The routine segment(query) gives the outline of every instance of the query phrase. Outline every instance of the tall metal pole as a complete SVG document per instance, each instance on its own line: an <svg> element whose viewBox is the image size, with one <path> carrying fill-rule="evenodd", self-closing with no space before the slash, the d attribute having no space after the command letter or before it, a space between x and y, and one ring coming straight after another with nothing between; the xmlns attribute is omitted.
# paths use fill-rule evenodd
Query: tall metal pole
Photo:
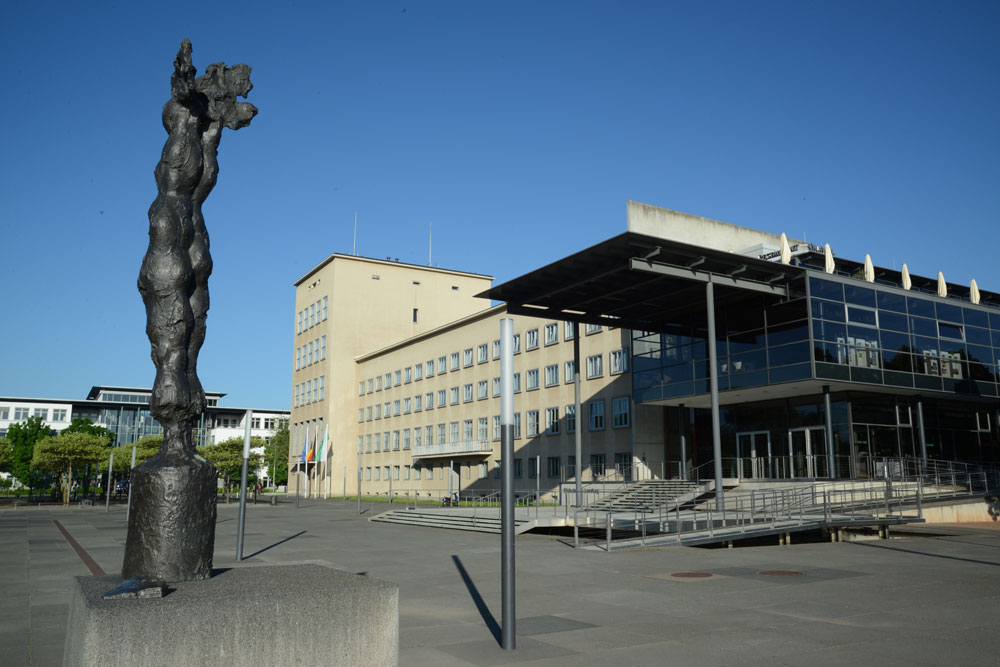
<svg viewBox="0 0 1000 667"><path fill-rule="evenodd" d="M249 408L245 414L245 432L241 473L240 500L238 519L238 530L236 550L236 560L240 562L243 558L243 550L248 474L248 462L250 450L251 436L251 420L252 412Z"/></svg>
<svg viewBox="0 0 1000 667"><path fill-rule="evenodd" d="M361 513L361 496L362 474L362 452L361 441L358 442L357 461L357 478L358 482L357 487L357 512L360 517Z"/></svg>
<svg viewBox="0 0 1000 667"><path fill-rule="evenodd" d="M112 471L114 456L113 450L110 454L108 471L107 478L106 508L106 512L109 512L110 496L111 492L112 478Z"/></svg>
<svg viewBox="0 0 1000 667"><path fill-rule="evenodd" d="M918 430L920 441L920 450L923 463L925 467L927 463L927 452L926 445L927 441L925 427L922 400L918 399L917 404Z"/></svg>
<svg viewBox="0 0 1000 667"><path fill-rule="evenodd" d="M574 407L575 429L574 439L576 464L575 469L576 482L575 486L576 494L575 506L583 506L582 479L583 462L582 457L582 429L581 390L580 365L580 334L579 323L574 322L573 360L574 366Z"/></svg>
<svg viewBox="0 0 1000 667"><path fill-rule="evenodd" d="M502 602L501 647L505 650L513 650L516 646L515 608L514 498L513 471L514 454L513 439L514 420L513 415L513 319L503 317L500 322L501 358L501 455L502 469L501 492L501 548Z"/></svg>
<svg viewBox="0 0 1000 667"><path fill-rule="evenodd" d="M680 446L681 468L681 479L687 481L688 477L686 437L687 413L683 403L678 406L679 414L679 432Z"/></svg>
<svg viewBox="0 0 1000 667"><path fill-rule="evenodd" d="M826 440L826 446L828 462L828 476L832 479L836 477L835 460L833 436L831 399L829 385L823 385Z"/></svg>
<svg viewBox="0 0 1000 667"><path fill-rule="evenodd" d="M706 302L708 326L708 347L709 351L711 406L713 445L716 509L724 508L724 499L722 483L722 464L718 385L718 365L716 345L716 326L715 319L714 286L713 282L706 282Z"/></svg>

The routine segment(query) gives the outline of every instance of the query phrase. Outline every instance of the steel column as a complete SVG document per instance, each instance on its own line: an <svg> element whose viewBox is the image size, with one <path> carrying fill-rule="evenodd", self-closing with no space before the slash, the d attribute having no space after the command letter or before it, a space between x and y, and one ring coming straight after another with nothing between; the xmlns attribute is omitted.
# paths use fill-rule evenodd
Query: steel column
<svg viewBox="0 0 1000 667"><path fill-rule="evenodd" d="M574 322L573 356L574 364L574 389L575 435L574 441L575 447L575 458L576 462L575 471L576 506L583 506L582 497L582 421L581 398L580 357L580 332L579 322Z"/></svg>
<svg viewBox="0 0 1000 667"><path fill-rule="evenodd" d="M826 440L826 445L828 461L828 475L831 479L835 478L835 457L833 443L832 412L831 404L830 389L829 385L823 385Z"/></svg>
<svg viewBox="0 0 1000 667"><path fill-rule="evenodd" d="M718 370L714 293L714 285L710 280L706 285L706 300L710 373L711 411L712 423L713 446L716 507L720 509L724 507L724 496L722 484L722 470L721 437L719 407Z"/></svg>
<svg viewBox="0 0 1000 667"><path fill-rule="evenodd" d="M687 413L683 404L678 405L679 415L680 454L681 462L681 480L688 480L687 452L686 439Z"/></svg>
<svg viewBox="0 0 1000 667"><path fill-rule="evenodd" d="M513 650L516 646L515 605L514 497L513 476L514 449L513 444L513 319L503 317L500 322L501 358L501 460L502 464L501 497L501 559L502 591L501 646L504 650Z"/></svg>
<svg viewBox="0 0 1000 667"><path fill-rule="evenodd" d="M926 435L922 404L922 400L918 398L917 403L918 431L920 442L920 450L923 463L926 467L927 462Z"/></svg>

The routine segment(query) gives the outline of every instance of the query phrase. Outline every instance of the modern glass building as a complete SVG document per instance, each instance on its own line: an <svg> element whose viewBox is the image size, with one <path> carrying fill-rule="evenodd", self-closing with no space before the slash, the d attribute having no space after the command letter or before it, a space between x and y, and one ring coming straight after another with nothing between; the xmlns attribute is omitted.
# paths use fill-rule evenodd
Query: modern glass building
<svg viewBox="0 0 1000 667"><path fill-rule="evenodd" d="M632 329L632 393L636 416L634 457L650 468L709 478L718 462L723 478L860 478L878 476L890 458L941 459L988 463L1000 460L998 441L998 364L1000 360L1000 295L885 268L828 256L824 249L801 242L789 242L783 254L778 236L630 202L628 232L490 290L489 297L507 302L509 311Z"/></svg>

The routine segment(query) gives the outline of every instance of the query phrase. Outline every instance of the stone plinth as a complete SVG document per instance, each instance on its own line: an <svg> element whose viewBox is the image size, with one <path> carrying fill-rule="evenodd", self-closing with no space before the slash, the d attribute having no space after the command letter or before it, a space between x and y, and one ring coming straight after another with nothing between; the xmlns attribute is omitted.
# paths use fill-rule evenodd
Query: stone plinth
<svg viewBox="0 0 1000 667"><path fill-rule="evenodd" d="M166 597L154 599L103 600L100 595L122 582L119 576L77 577L69 614L64 665L75 667L116 667L209 665L213 667L259 665L396 665L398 657L398 585L314 565L237 567L219 572L209 579L172 584Z"/></svg>

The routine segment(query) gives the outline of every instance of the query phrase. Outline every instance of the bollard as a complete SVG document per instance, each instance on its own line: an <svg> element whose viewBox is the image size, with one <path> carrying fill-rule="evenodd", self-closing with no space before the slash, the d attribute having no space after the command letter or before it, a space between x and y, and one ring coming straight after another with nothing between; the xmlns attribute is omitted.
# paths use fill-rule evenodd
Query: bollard
<svg viewBox="0 0 1000 667"><path fill-rule="evenodd" d="M276 503L277 499L275 495L274 497L273 494L270 498L270 505L272 506L276 506L277 502Z"/></svg>

